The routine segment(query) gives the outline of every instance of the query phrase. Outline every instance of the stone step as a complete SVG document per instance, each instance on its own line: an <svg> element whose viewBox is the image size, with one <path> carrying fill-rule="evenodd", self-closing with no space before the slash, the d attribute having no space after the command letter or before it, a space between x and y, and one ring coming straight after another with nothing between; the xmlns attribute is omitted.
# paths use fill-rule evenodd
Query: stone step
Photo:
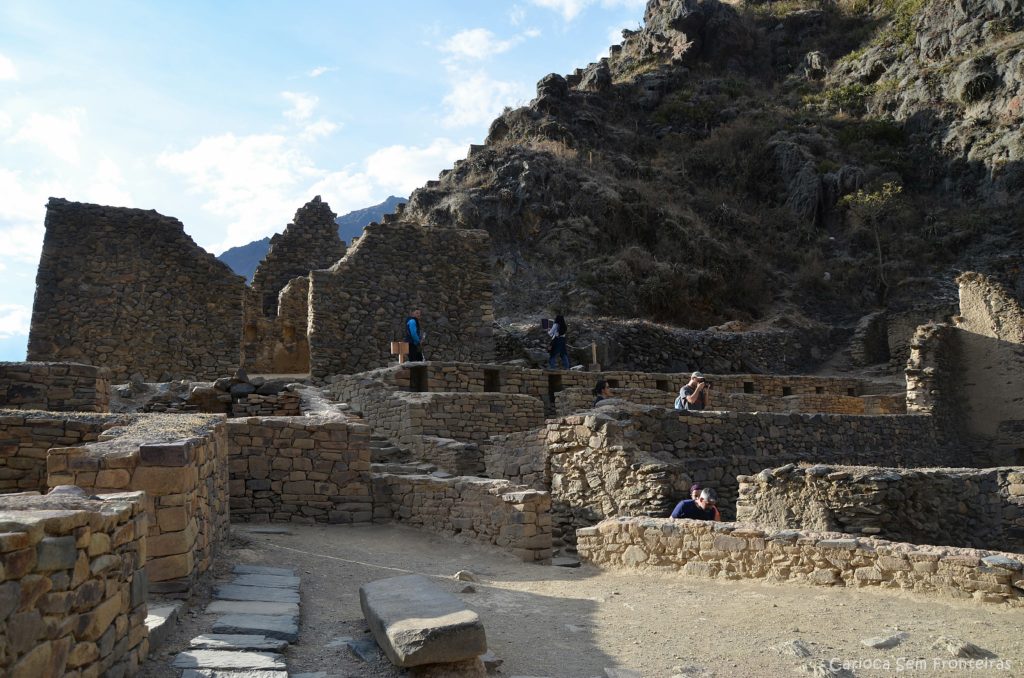
<svg viewBox="0 0 1024 678"><path fill-rule="evenodd" d="M300 579L294 576L286 576L262 574L243 574L236 577L231 583L240 586L249 586L291 589L298 590Z"/></svg>
<svg viewBox="0 0 1024 678"><path fill-rule="evenodd" d="M285 640L270 638L263 635L225 634L205 634L194 638L190 642L190 647L194 649L203 649L241 651L250 650L276 652L281 652L290 644Z"/></svg>
<svg viewBox="0 0 1024 678"><path fill-rule="evenodd" d="M217 634L240 635L263 635L269 638L281 639L293 643L298 641L298 617L281 615L229 614L218 618L213 625L213 632Z"/></svg>
<svg viewBox="0 0 1024 678"><path fill-rule="evenodd" d="M149 606L145 623L149 633L149 653L154 653L166 640L172 631L183 603L179 602L165 604L157 604Z"/></svg>
<svg viewBox="0 0 1024 678"><path fill-rule="evenodd" d="M181 675L181 678L289 678L289 673L286 671L270 670L226 670L204 669L185 669Z"/></svg>
<svg viewBox="0 0 1024 678"><path fill-rule="evenodd" d="M174 668L184 669L267 670L286 670L285 662L281 655L273 652L242 652L222 650L207 650L197 649L180 652L171 663Z"/></svg>
<svg viewBox="0 0 1024 678"><path fill-rule="evenodd" d="M214 591L214 597L221 600L256 601L269 602L296 603L300 602L298 591L287 589L226 584L216 587Z"/></svg>
<svg viewBox="0 0 1024 678"><path fill-rule="evenodd" d="M295 569L262 566L245 564L236 564L232 571L236 574L253 574L279 576L295 576Z"/></svg>
<svg viewBox="0 0 1024 678"><path fill-rule="evenodd" d="M424 463L418 464L386 463L371 463L371 473L384 473L406 475L416 475L429 474L437 470L437 465Z"/></svg>
<svg viewBox="0 0 1024 678"><path fill-rule="evenodd" d="M298 617L300 612L298 604L294 603L251 601L220 600L211 602L204 611L208 614L235 614L284 615Z"/></svg>

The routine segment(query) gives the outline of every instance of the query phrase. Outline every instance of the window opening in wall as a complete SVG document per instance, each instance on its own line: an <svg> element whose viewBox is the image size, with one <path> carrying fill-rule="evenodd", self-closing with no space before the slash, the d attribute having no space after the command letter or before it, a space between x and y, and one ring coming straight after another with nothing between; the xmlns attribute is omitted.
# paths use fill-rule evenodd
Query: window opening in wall
<svg viewBox="0 0 1024 678"><path fill-rule="evenodd" d="M428 370L427 366L414 366L410 368L410 390L414 392L425 392L429 391L429 383Z"/></svg>
<svg viewBox="0 0 1024 678"><path fill-rule="evenodd" d="M500 382L500 371L495 369L484 369L484 392L500 392L501 383Z"/></svg>
<svg viewBox="0 0 1024 678"><path fill-rule="evenodd" d="M743 384L743 393L750 394L754 393L754 383L746 380Z"/></svg>
<svg viewBox="0 0 1024 678"><path fill-rule="evenodd" d="M857 396L856 388L848 388L847 391L847 395L853 397Z"/></svg>
<svg viewBox="0 0 1024 678"><path fill-rule="evenodd" d="M818 394L823 394L824 392L824 387L822 386L816 386L815 389L815 393Z"/></svg>
<svg viewBox="0 0 1024 678"><path fill-rule="evenodd" d="M607 383L609 387L614 389L619 387L619 381L616 379L607 379Z"/></svg>
<svg viewBox="0 0 1024 678"><path fill-rule="evenodd" d="M788 386L784 386L782 389L782 393L783 397L789 396L792 395L792 388Z"/></svg>
<svg viewBox="0 0 1024 678"><path fill-rule="evenodd" d="M656 389L662 391L671 392L675 389L672 389L668 380L656 380Z"/></svg>

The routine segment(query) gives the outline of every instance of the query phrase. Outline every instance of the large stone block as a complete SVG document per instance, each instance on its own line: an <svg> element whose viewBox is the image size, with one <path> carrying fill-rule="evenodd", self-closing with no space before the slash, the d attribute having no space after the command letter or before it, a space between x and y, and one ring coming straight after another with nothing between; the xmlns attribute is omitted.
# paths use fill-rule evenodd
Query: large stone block
<svg viewBox="0 0 1024 678"><path fill-rule="evenodd" d="M360 600L362 611L375 638L392 663L405 667L470 659L486 652L486 636L478 615L453 596L442 590L430 580L419 574L374 581L360 587Z"/></svg>

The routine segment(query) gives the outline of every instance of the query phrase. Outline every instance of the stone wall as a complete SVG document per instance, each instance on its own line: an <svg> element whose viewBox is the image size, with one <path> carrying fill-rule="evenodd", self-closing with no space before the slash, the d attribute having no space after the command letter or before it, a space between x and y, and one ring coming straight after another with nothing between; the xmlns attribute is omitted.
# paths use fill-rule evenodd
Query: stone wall
<svg viewBox="0 0 1024 678"><path fill-rule="evenodd" d="M611 400L590 412L549 420L543 429L492 438L492 446L483 449L487 475L551 490L557 533L561 525L563 538L572 539L571 529L591 524L597 519L621 514L666 515L673 502L688 496L685 488L690 480L714 487L719 493L719 506L726 518L732 517L739 489L736 476L755 474L767 467L799 462L918 466L966 462L958 448L941 441L928 416L897 415L885 416L711 412L685 416L669 409L642 406ZM601 469L601 459L622 460L615 468Z"/></svg>
<svg viewBox="0 0 1024 678"><path fill-rule="evenodd" d="M299 394L293 391L284 390L275 394L269 395L260 395L256 393L249 394L231 404L231 417L272 416L280 416L289 417L298 416L301 412L301 398Z"/></svg>
<svg viewBox="0 0 1024 678"><path fill-rule="evenodd" d="M30 361L74 361L109 368L115 381L123 382L136 372L151 382L185 378L209 379L233 370L239 365L239 342L242 332L242 299L245 281L217 259L194 244L178 220L151 211L86 204L51 198L47 206L46 231L38 273L27 355Z"/></svg>
<svg viewBox="0 0 1024 678"><path fill-rule="evenodd" d="M991 549L1024 553L1024 468L959 469L907 469L876 467L829 466L820 464L806 468L787 466L763 471L755 476L741 476L736 514L737 520L764 528L838 532L873 535L894 541Z"/></svg>
<svg viewBox="0 0 1024 678"><path fill-rule="evenodd" d="M307 338L309 274L292 279L280 292L275 316L268 318L260 315L260 297L257 291L250 289L246 290L245 300L246 316L243 333L241 363L244 368L255 373L278 374L307 374L309 370L309 347Z"/></svg>
<svg viewBox="0 0 1024 678"><path fill-rule="evenodd" d="M906 367L907 395L907 412L911 414L923 414L931 416L940 430L948 437L958 437L963 429L964 413L955 396L962 381L960 353L960 344L957 338L958 331L949 325L940 323L929 323L918 328L911 342L911 354Z"/></svg>
<svg viewBox="0 0 1024 678"><path fill-rule="evenodd" d="M310 524L317 522L343 523L370 522L373 514L369 474L370 469L369 430L365 424L336 417L320 415L305 417L279 417L238 419L229 421L226 427L229 451L231 507L232 520L244 522L286 521Z"/></svg>
<svg viewBox="0 0 1024 678"><path fill-rule="evenodd" d="M196 578L210 567L217 545L226 538L228 527L228 484L227 443L221 415L127 415L125 426L106 430L100 441L79 447L51 449L47 458L48 486L76 485L90 492L141 490L146 492L146 512L149 517L146 569L152 591L185 598L191 594Z"/></svg>
<svg viewBox="0 0 1024 678"><path fill-rule="evenodd" d="M60 415L36 411L0 410L0 493L27 491L45 492L47 488L47 452L54 447L68 447L96 441L103 430L117 424L121 419L112 416Z"/></svg>
<svg viewBox="0 0 1024 678"><path fill-rule="evenodd" d="M960 295L960 315L956 318L963 382L957 390L950 392L949 397L957 399L966 418L967 429L970 433L992 439L1007 454L1015 458L1012 463L1024 463L1024 403L1024 311L1019 300L995 280L977 273L964 273L958 279Z"/></svg>
<svg viewBox="0 0 1024 678"><path fill-rule="evenodd" d="M0 590L0 674L13 678L43 678L62 676L133 676L148 654L148 632L145 624L147 587L144 567L147 524L141 493L125 493L89 498L61 492L43 496L22 494L0 497L2 528L0 536L0 562L4 580Z"/></svg>
<svg viewBox="0 0 1024 678"><path fill-rule="evenodd" d="M485 361L493 358L492 324L493 320L489 238L485 230L429 229L404 222L367 225L362 236L341 261L329 269L310 272L310 300L309 339L312 376L321 379L333 374L354 373L383 366L394 360L390 353L390 341L404 339L404 321L415 307L422 309L421 325L425 334L424 353L429 359Z"/></svg>
<svg viewBox="0 0 1024 678"><path fill-rule="evenodd" d="M374 521L394 521L412 525L457 538L493 545L509 550L526 562L550 563L552 552L550 501L548 493L524 488L507 482L475 478L439 478L421 475L373 474Z"/></svg>
<svg viewBox="0 0 1024 678"><path fill-rule="evenodd" d="M75 363L50 363L0 362L0 407L19 409L58 411L109 412L110 392L110 371L104 368Z"/></svg>
<svg viewBox="0 0 1024 678"><path fill-rule="evenodd" d="M579 556L603 569L677 571L683 574L728 579L760 579L774 582L791 581L811 585L853 587L903 591L1024 608L1024 560L1018 555L970 549L889 542L885 540L832 533L763 530L739 523L714 523L703 521L642 518L613 518L577 532Z"/></svg>

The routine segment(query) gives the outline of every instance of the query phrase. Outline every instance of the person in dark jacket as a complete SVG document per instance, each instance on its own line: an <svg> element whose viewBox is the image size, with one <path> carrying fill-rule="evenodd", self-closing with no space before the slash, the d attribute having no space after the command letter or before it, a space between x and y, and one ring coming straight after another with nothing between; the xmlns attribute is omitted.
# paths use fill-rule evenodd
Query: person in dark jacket
<svg viewBox="0 0 1024 678"><path fill-rule="evenodd" d="M670 518L685 518L712 521L721 521L721 516L716 507L717 495L711 488L704 488L696 499L689 499L679 502L671 514Z"/></svg>
<svg viewBox="0 0 1024 678"><path fill-rule="evenodd" d="M409 345L408 361L423 361L422 346L423 335L420 324L421 309L414 309L406 321L406 340Z"/></svg>
<svg viewBox="0 0 1024 678"><path fill-rule="evenodd" d="M549 369L555 369L556 365L556 358L560 358L564 369L570 369L570 361L567 350L567 325L564 316L560 314L556 316L548 333L551 340L549 358Z"/></svg>

